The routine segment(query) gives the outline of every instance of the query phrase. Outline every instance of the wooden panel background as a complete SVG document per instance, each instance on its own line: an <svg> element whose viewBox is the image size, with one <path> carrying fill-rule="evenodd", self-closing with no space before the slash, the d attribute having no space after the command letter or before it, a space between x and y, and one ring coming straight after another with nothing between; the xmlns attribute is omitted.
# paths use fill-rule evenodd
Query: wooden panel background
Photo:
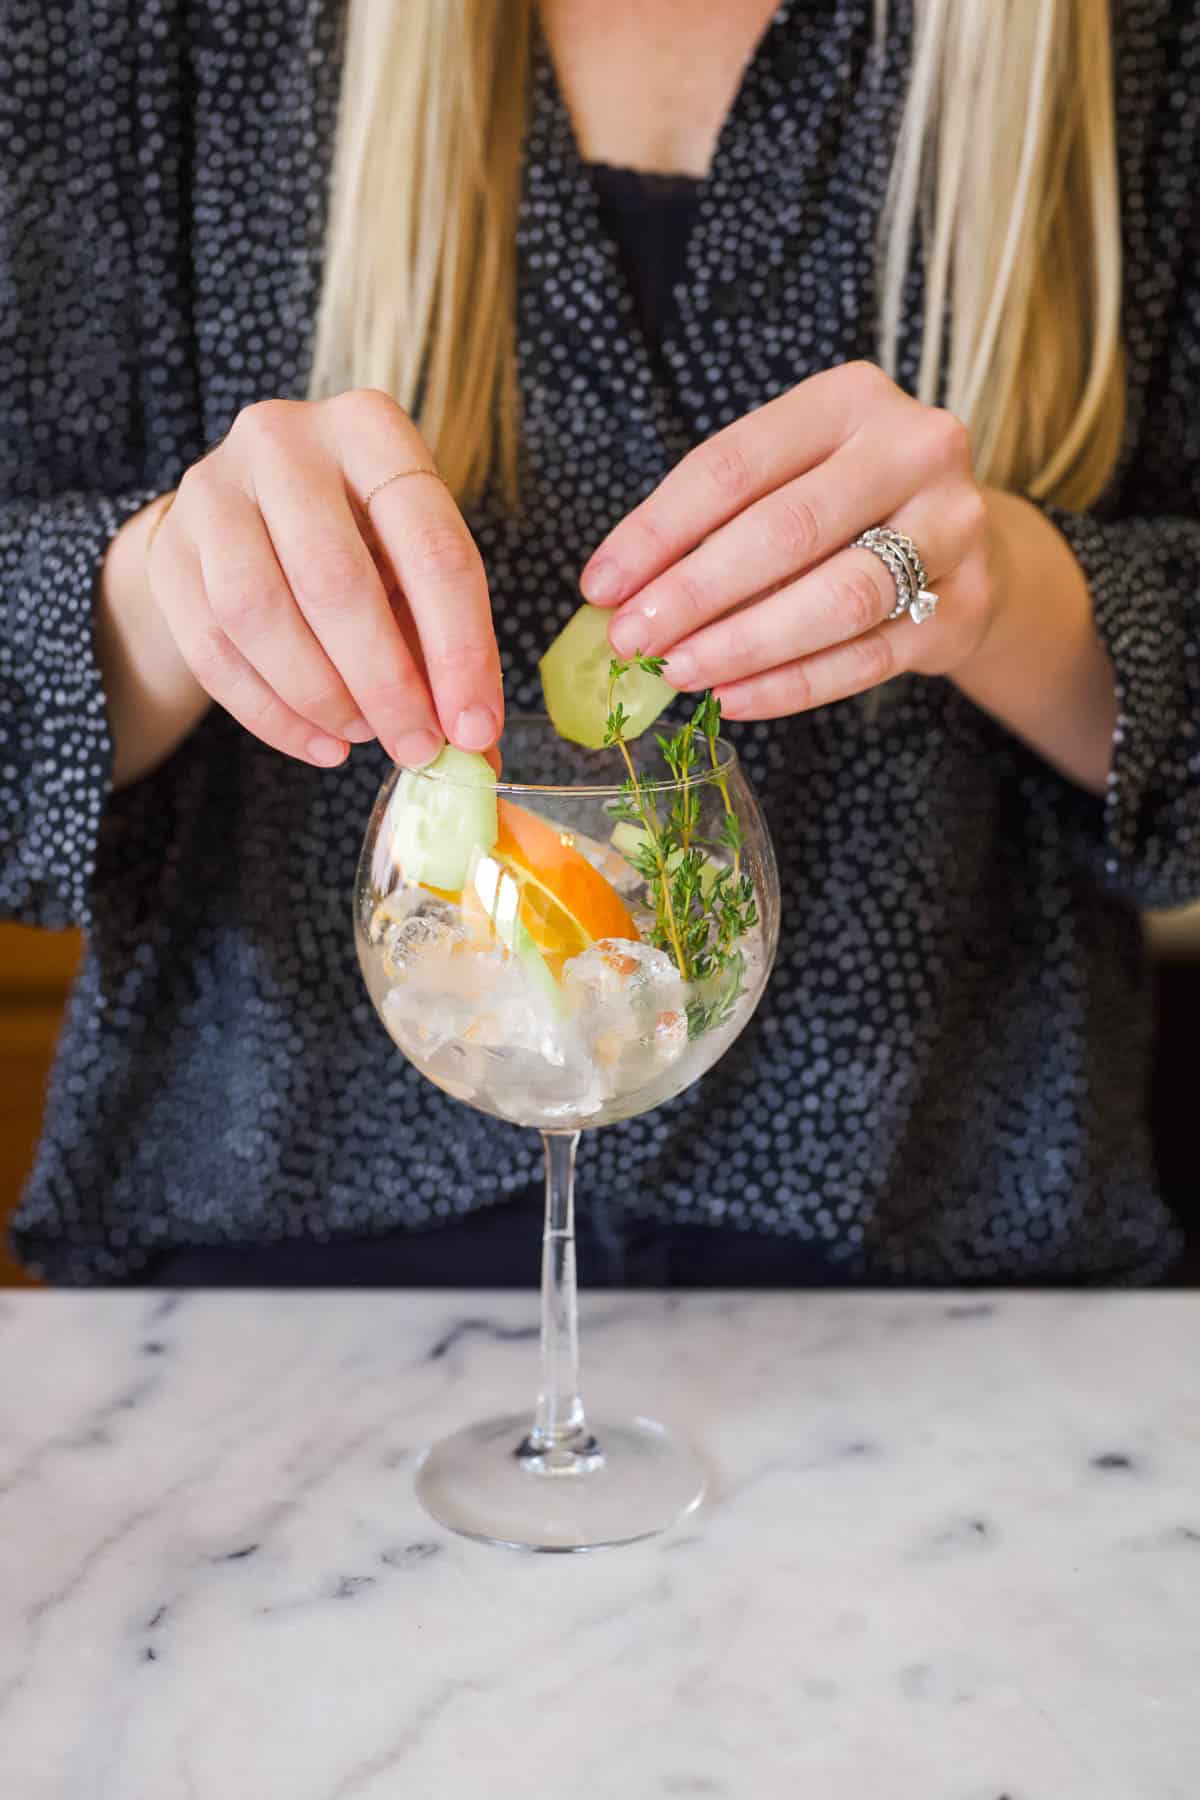
<svg viewBox="0 0 1200 1800"><path fill-rule="evenodd" d="M7 1251L6 1227L30 1165L40 1125L46 1082L69 986L79 959L80 945L77 933L54 934L0 924L0 1285L22 1285L26 1279Z"/></svg>

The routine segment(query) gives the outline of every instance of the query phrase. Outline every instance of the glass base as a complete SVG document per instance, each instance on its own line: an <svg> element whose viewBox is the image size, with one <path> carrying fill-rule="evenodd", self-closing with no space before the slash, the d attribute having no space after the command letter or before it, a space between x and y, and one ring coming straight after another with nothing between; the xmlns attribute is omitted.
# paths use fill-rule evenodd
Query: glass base
<svg viewBox="0 0 1200 1800"><path fill-rule="evenodd" d="M421 1459L416 1476L417 1499L439 1523L461 1534L506 1547L555 1552L585 1551L634 1541L662 1532L694 1510L705 1495L705 1469L696 1453L652 1420L602 1421L575 1447L549 1449L531 1442L528 1415L507 1417L471 1426L434 1445Z"/></svg>

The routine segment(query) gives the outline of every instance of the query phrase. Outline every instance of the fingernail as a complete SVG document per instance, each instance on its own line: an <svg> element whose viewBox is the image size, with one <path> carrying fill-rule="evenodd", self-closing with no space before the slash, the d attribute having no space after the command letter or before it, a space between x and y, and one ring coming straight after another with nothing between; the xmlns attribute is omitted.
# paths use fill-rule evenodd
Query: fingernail
<svg viewBox="0 0 1200 1800"><path fill-rule="evenodd" d="M312 761L323 767L332 768L343 762L348 754L348 745L336 739L323 735L311 737L307 746L307 752Z"/></svg>
<svg viewBox="0 0 1200 1800"><path fill-rule="evenodd" d="M722 717L728 719L735 719L741 716L748 697L746 692L735 687L728 690L715 690L715 695L720 705Z"/></svg>
<svg viewBox="0 0 1200 1800"><path fill-rule="evenodd" d="M482 751L494 744L497 734L497 718L492 709L481 704L475 704L465 709L458 715L452 735L455 743L459 748L470 751Z"/></svg>
<svg viewBox="0 0 1200 1800"><path fill-rule="evenodd" d="M404 766L420 768L433 761L442 749L442 741L433 731L419 730L403 735L396 741L393 752L393 759Z"/></svg>
<svg viewBox="0 0 1200 1800"><path fill-rule="evenodd" d="M376 735L372 727L364 718L358 717L351 721L344 729L342 734L350 743L364 743L371 740Z"/></svg>
<svg viewBox="0 0 1200 1800"><path fill-rule="evenodd" d="M626 658L643 649L647 628L647 619L639 612L625 612L615 619L609 630L609 642L618 655Z"/></svg>
<svg viewBox="0 0 1200 1800"><path fill-rule="evenodd" d="M696 660L694 654L685 648L680 648L671 652L667 659L663 672L665 679L675 688L687 688L694 684L696 677Z"/></svg>
<svg viewBox="0 0 1200 1800"><path fill-rule="evenodd" d="M588 563L581 577L580 587L585 599L594 603L608 603L618 599L625 588L623 578L618 568L609 558L602 556Z"/></svg>

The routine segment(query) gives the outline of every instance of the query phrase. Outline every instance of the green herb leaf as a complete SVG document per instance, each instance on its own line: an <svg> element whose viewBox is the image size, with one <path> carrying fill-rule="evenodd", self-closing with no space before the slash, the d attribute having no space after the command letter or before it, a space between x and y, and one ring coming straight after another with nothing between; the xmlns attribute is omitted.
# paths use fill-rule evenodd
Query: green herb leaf
<svg viewBox="0 0 1200 1800"><path fill-rule="evenodd" d="M662 674L667 660L665 656L644 656L639 653L635 659L638 668L651 675L658 676Z"/></svg>
<svg viewBox="0 0 1200 1800"><path fill-rule="evenodd" d="M670 955L685 980L711 990L690 1000L687 1013L691 1037L728 1019L744 979L745 957L735 944L757 921L752 879L740 869L744 835L731 803L726 776L717 763L720 705L711 692L704 695L687 723L671 737L655 734L661 755L677 787L665 819L660 820L653 793L640 784L624 734L629 717L614 693L619 680L634 664L652 674L661 673L665 659L638 656L628 662L614 657L610 663L606 744L619 748L629 771L620 796L609 808L612 817L639 825L646 838L626 859L643 879L656 916L649 941ZM730 851L733 863L709 878L709 860L697 835L701 816L702 783L697 777L699 740L707 743L712 774L726 809L719 841L704 840L710 848Z"/></svg>

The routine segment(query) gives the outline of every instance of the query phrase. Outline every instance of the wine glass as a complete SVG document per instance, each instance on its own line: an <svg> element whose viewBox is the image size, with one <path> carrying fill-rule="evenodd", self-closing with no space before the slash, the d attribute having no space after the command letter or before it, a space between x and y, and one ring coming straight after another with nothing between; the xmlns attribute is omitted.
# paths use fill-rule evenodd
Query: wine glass
<svg viewBox="0 0 1200 1800"><path fill-rule="evenodd" d="M437 1521L461 1533L498 1544L541 1550L583 1550L647 1537L671 1525L701 1501L705 1473L697 1454L649 1419L589 1421L579 1394L573 1175L579 1132L643 1113L682 1091L710 1068L744 1028L764 990L778 937L779 889L775 860L761 810L730 744L700 735L694 767L682 781L653 740L591 751L560 738L545 718L517 718L504 731L502 780L480 784L478 759L460 758L464 772L393 770L381 788L370 819L356 880L355 929L360 964L374 1005L394 1042L424 1076L464 1103L543 1134L546 1179L541 1312L541 1384L535 1412L469 1425L424 1453L417 1474L418 1497Z"/></svg>

